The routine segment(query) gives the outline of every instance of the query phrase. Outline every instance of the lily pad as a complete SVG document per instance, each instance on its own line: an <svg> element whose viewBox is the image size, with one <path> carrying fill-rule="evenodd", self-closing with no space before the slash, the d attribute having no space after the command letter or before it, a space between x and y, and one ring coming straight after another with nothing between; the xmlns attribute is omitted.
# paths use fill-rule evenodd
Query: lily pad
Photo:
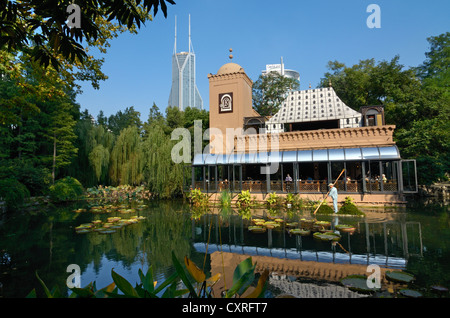
<svg viewBox="0 0 450 318"><path fill-rule="evenodd" d="M356 228L353 226L345 224L339 224L338 226L337 224L335 228L341 232L353 232Z"/></svg>
<svg viewBox="0 0 450 318"><path fill-rule="evenodd" d="M414 290L408 289L403 289L398 292L403 296L411 298L419 298L423 296L422 293L419 292Z"/></svg>
<svg viewBox="0 0 450 318"><path fill-rule="evenodd" d="M103 230L99 231L99 233L104 234L111 234L116 232L115 230L105 229L107 230Z"/></svg>
<svg viewBox="0 0 450 318"><path fill-rule="evenodd" d="M262 226L250 226L249 225L248 230L254 233L262 233L266 232L266 228Z"/></svg>
<svg viewBox="0 0 450 318"><path fill-rule="evenodd" d="M351 275L344 278L340 281L342 285L350 289L350 290L358 292L367 294L375 292L380 289L374 288L369 288L367 284L367 277L363 275Z"/></svg>
<svg viewBox="0 0 450 318"><path fill-rule="evenodd" d="M79 234L84 234L92 232L92 230L87 228L83 228L83 229L76 230L76 233Z"/></svg>
<svg viewBox="0 0 450 318"><path fill-rule="evenodd" d="M414 275L410 274L406 272L400 271L396 271L390 272L392 271L386 271L385 276L386 274L386 278L390 281L398 283L408 283L412 282L415 278Z"/></svg>
<svg viewBox="0 0 450 318"><path fill-rule="evenodd" d="M336 241L340 240L341 236L339 234L333 233L327 232L329 233L323 233L317 232L313 234L313 237L319 240L324 241Z"/></svg>
<svg viewBox="0 0 450 318"><path fill-rule="evenodd" d="M292 234L297 235L306 236L310 235L311 231L306 229L302 229L296 228L298 229L293 229L289 230L289 233Z"/></svg>

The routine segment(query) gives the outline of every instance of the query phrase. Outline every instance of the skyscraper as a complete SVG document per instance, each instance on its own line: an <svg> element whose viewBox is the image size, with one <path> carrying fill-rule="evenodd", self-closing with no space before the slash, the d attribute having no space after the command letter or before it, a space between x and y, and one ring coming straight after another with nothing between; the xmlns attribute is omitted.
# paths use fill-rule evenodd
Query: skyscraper
<svg viewBox="0 0 450 318"><path fill-rule="evenodd" d="M187 107L203 109L203 101L196 85L196 73L195 62L196 64L195 54L192 45L191 38L190 15L189 16L189 47L188 52L183 52L177 53L177 33L176 16L175 19L175 41L172 62L172 86L168 103L169 106L177 106L182 111Z"/></svg>

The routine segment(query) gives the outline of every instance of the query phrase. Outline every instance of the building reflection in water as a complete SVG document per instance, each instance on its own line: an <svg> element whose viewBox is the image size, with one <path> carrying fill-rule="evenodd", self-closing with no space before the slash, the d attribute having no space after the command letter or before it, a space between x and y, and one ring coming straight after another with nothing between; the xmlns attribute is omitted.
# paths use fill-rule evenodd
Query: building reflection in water
<svg viewBox="0 0 450 318"><path fill-rule="evenodd" d="M325 242L314 239L312 234L308 236L290 235L286 229L285 222L277 229L269 229L264 233L253 233L248 230L248 226L252 224L250 220L246 219L235 213L224 216L220 214L206 214L196 220L192 220L192 234L193 246L197 252L211 254L211 267L214 272L214 254L222 262L223 254L232 255L235 259L233 264L229 264L230 276L238 261L250 256L262 267L270 268L272 273L271 280L276 284L280 284L280 280L286 280L286 275L323 279L335 282L346 275L357 274L371 274L366 272L367 266L375 264L380 266L383 271L395 269L405 269L409 258L413 255L422 256L423 248L420 222L407 222L396 216L391 218L384 214L382 218L351 218L352 223L356 228L353 233L341 233L342 237L338 242ZM327 219L332 222L332 228L339 224L348 224L349 217L331 217ZM293 280L284 282L282 286L289 286L293 289L296 284ZM317 289L309 286L309 294L320 293ZM341 295L341 291L334 291L336 287L326 289L327 293L334 292ZM303 290L302 295L305 296L307 291ZM307 287L302 285L302 289Z"/></svg>
<svg viewBox="0 0 450 318"><path fill-rule="evenodd" d="M284 224L277 229L269 229L264 233L253 233L247 230L252 221L244 219L238 215L232 215L224 217L219 214L210 214L202 216L199 220L192 220L192 237L195 249L199 252L209 252L220 251L252 255L268 256L283 258L331 263L367 264L376 264L382 266L404 268L410 256L415 255L422 256L423 249L420 223L391 220L370 220L362 219L357 222L356 229L353 233L342 233L342 237L337 243L316 241L312 236L303 237L298 235L291 235L287 232ZM332 217L332 226L339 224L340 217Z"/></svg>

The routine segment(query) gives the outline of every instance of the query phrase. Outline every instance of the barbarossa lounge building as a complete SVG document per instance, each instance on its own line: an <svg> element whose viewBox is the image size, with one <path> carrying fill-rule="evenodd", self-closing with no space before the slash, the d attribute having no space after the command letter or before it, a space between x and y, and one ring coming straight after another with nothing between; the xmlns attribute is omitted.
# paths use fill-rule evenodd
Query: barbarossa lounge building
<svg viewBox="0 0 450 318"><path fill-rule="evenodd" d="M279 111L271 117L260 116L252 107L252 81L240 65L231 62L220 67L216 74L209 74L210 150L194 156L191 174L191 186L212 194L212 199L225 189L234 192L249 190L256 199L263 201L268 193L275 192L282 194L293 193L312 200L321 200L328 191L328 184L335 182L340 173L344 171L336 184L341 201L348 195L356 202L371 204L392 204L405 202L405 194L417 192L416 164L414 160L403 160L393 139L394 125L385 125L383 106L361 106L359 112L346 105L337 95L332 86L289 92Z"/></svg>

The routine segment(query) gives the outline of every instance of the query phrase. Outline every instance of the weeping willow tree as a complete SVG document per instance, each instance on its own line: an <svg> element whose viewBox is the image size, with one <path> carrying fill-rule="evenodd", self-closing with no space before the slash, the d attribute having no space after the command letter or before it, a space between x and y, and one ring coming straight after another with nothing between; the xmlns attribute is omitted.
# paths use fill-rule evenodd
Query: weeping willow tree
<svg viewBox="0 0 450 318"><path fill-rule="evenodd" d="M115 137L113 133L109 131L102 125L93 124L91 119L89 116L85 116L82 120L78 121L76 125L75 130L77 137L76 145L79 149L77 158L73 161L68 173L81 181L84 186L93 186L99 184L109 184L109 163L113 146L114 145Z"/></svg>
<svg viewBox="0 0 450 318"><path fill-rule="evenodd" d="M109 173L111 180L114 185L139 185L143 180L143 172L144 160L142 146L142 139L139 130L136 126L131 126L122 130L116 141L111 153Z"/></svg>
<svg viewBox="0 0 450 318"><path fill-rule="evenodd" d="M144 173L144 178L151 192L158 197L163 199L173 197L182 193L183 181L183 173L181 164L177 164L172 161L171 153L174 142L164 132L163 128L159 125L153 125L147 132L147 136L143 144L143 148L145 160Z"/></svg>

